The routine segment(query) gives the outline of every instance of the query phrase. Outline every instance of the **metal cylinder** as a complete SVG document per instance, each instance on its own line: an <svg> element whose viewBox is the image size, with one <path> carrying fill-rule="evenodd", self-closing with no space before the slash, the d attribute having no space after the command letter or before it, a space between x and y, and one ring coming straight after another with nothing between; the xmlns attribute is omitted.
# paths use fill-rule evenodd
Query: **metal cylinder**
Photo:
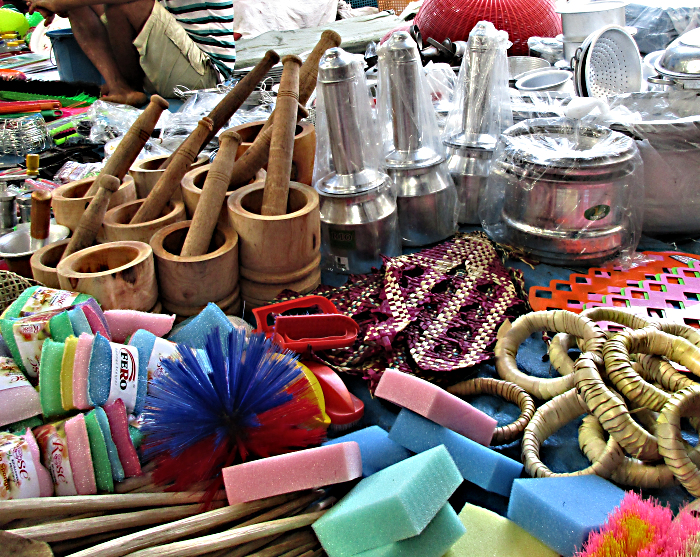
<svg viewBox="0 0 700 557"><path fill-rule="evenodd" d="M364 169L362 147L362 130L357 115L358 102L366 102L365 98L358 98L358 94L354 68L356 64L353 57L341 49L333 48L327 51L319 67L318 81L323 87L324 103L328 124L332 157L337 173L346 175L360 172Z"/></svg>
<svg viewBox="0 0 700 557"><path fill-rule="evenodd" d="M17 204L19 208L19 217L21 223L29 223L31 220L31 193L27 193L20 196L17 200Z"/></svg>
<svg viewBox="0 0 700 557"><path fill-rule="evenodd" d="M419 89L420 69L419 57L416 45L407 32L395 32L389 40L387 46L388 61L390 65L389 74L390 100L393 125L394 148L401 151L413 151L419 149L422 145L422 131L420 123L420 113L419 100L416 93Z"/></svg>
<svg viewBox="0 0 700 557"><path fill-rule="evenodd" d="M488 117L490 113L488 104L490 100L488 96L490 89L488 83L492 75L497 52L497 43L488 32L488 28L483 22L479 22L470 34L468 46L469 66L469 73L466 84L466 90L464 98L465 104L463 112L463 131L466 137L476 137L488 133L491 123Z"/></svg>
<svg viewBox="0 0 700 557"><path fill-rule="evenodd" d="M17 223L17 216L16 195L6 191L0 192L0 229L12 229Z"/></svg>

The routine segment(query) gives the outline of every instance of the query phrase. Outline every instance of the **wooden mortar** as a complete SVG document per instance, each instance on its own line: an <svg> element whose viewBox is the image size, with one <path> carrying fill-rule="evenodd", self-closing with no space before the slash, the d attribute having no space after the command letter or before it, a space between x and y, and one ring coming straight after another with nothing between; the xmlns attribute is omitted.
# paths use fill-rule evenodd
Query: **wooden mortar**
<svg viewBox="0 0 700 557"><path fill-rule="evenodd" d="M296 126L292 159L292 167L290 175L290 180L308 185L312 184L316 139L315 127L309 122L300 122ZM240 158L251 146L258 134L263 128L265 121L257 121L244 124L230 128L241 136L243 141L239 147L236 158ZM262 167L267 171L267 163Z"/></svg>
<svg viewBox="0 0 700 557"><path fill-rule="evenodd" d="M167 155L160 155L135 161L128 173L133 177L135 185L137 198L142 199L146 198L153 188L162 174L164 173L164 169L159 168L168 157ZM209 156L200 154L191 166L191 169L197 168L209 163ZM177 198L177 191L174 197Z"/></svg>
<svg viewBox="0 0 700 557"><path fill-rule="evenodd" d="M226 302L232 305L236 301L228 302L238 288L238 236L234 230L229 227L217 227L207 253L200 256L184 257L180 255L191 221L183 221L160 229L151 239L150 243L155 257L160 291L160 298L164 311L185 315L195 314L210 302L219 303Z"/></svg>
<svg viewBox="0 0 700 557"><path fill-rule="evenodd" d="M67 226L71 231L75 230L85 210L95 196L84 196L95 180L95 176L66 184L55 189L52 198L52 206L56 223ZM127 176L123 181L121 186L112 196L108 205L108 209L136 200L136 192L133 177Z"/></svg>
<svg viewBox="0 0 700 557"><path fill-rule="evenodd" d="M191 219L196 209L202 192L202 188L206 180L207 174L212 164L208 164L192 170L183 177L181 184L182 197L187 211L187 216ZM224 204L218 218L218 227L230 227L231 225L226 204ZM257 172L252 183L265 180L266 172L262 169ZM229 189L226 195L227 200L235 190Z"/></svg>
<svg viewBox="0 0 700 557"><path fill-rule="evenodd" d="M239 234L239 244L241 297L248 307L258 307L272 300L284 289L292 288L301 293L307 293L320 284L320 221L319 198L315 190L303 184L290 181L287 214L279 216L264 216L260 214L263 196L264 184L259 181L235 191L228 199L228 208L232 226Z"/></svg>
<svg viewBox="0 0 700 557"><path fill-rule="evenodd" d="M230 315L239 315L241 303L239 285L236 285L234 291L224 299L213 303L220 307L225 314ZM165 307L167 307L167 313L173 313L182 318L187 318L199 314L206 306L206 304L199 306L179 306L169 302Z"/></svg>
<svg viewBox="0 0 700 557"><path fill-rule="evenodd" d="M70 240L66 239L61 241L46 245L35 252L30 259L30 264L34 279L50 288L60 289L60 285L56 268Z"/></svg>
<svg viewBox="0 0 700 557"><path fill-rule="evenodd" d="M111 209L106 213L103 225L103 238L105 242L126 241L137 241L148 243L154 234L163 227L173 223L184 221L186 217L185 205L181 200L169 202L162 214L158 219L144 223L130 224L130 220L143 203L144 199L138 199Z"/></svg>
<svg viewBox="0 0 700 557"><path fill-rule="evenodd" d="M79 251L63 259L57 266L60 287L65 290L76 291L91 295L99 302L103 310L118 309L131 309L141 311L149 311L157 304L158 292L152 247L142 242L122 241L93 246Z"/></svg>

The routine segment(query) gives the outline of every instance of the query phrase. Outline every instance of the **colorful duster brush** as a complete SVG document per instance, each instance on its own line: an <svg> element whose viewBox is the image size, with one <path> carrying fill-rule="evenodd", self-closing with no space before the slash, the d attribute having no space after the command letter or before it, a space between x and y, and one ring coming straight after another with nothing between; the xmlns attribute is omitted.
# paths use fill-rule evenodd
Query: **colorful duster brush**
<svg viewBox="0 0 700 557"><path fill-rule="evenodd" d="M172 489L180 492L201 481L210 482L207 496L211 496L222 486L221 469L251 458L271 456L318 444L324 440L326 430L320 426L321 412L307 378L291 353L280 349L260 333L246 337L244 331L235 329L227 335L228 355L224 354L217 327L207 337L205 352L178 345L181 359L168 359L163 362L165 372L150 383L143 414L144 453L147 460L153 459L156 463L155 482L163 484L174 482Z"/></svg>

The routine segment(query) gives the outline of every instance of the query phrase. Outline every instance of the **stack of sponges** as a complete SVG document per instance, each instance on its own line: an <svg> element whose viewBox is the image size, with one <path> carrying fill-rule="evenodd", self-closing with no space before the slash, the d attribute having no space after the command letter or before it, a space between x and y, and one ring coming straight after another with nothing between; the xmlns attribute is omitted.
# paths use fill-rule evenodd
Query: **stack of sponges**
<svg viewBox="0 0 700 557"><path fill-rule="evenodd" d="M520 476L523 468L522 464L487 447L495 431L496 421L459 398L424 380L393 370L385 370L374 394L403 407L389 434L389 439L411 451L419 453L443 444L454 460L463 478L478 485L484 489L508 497L514 480Z"/></svg>
<svg viewBox="0 0 700 557"><path fill-rule="evenodd" d="M127 477L137 476L142 473L137 453L129 434L128 415L122 399L118 399L102 408L97 408L85 414L79 414L67 420L37 427L34 431L41 449L43 463L49 470L53 479L55 492L59 495L87 495L99 492L114 492L114 482L121 482Z"/></svg>
<svg viewBox="0 0 700 557"><path fill-rule="evenodd" d="M448 502L448 499L461 483L462 478L454 462L445 448L440 446L390 466L360 481L355 487L312 526L328 557L395 557L407 555L418 557L440 557L467 531Z"/></svg>

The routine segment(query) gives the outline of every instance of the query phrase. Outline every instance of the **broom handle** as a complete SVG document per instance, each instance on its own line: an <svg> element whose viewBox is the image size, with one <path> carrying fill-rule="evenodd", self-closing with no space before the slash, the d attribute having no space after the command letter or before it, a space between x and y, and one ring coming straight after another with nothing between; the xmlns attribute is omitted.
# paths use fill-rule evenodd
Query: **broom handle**
<svg viewBox="0 0 700 557"><path fill-rule="evenodd" d="M202 145L213 129L213 121L208 117L204 117L199 122L196 128L185 140L173 155L172 162L161 175L153 188L130 222L132 224L136 224L151 221L158 218L178 188L183 177L190 169L191 165L197 157Z"/></svg>
<svg viewBox="0 0 700 557"><path fill-rule="evenodd" d="M270 50L265 53L263 58L246 76L242 78L232 90L221 100L208 116L213 122L213 129L202 144L198 149L198 154L202 149L230 119L265 77L272 67L279 62L280 57L275 51ZM161 164L160 169L167 168L177 150Z"/></svg>
<svg viewBox="0 0 700 557"><path fill-rule="evenodd" d="M112 540L70 555L69 557L120 557L144 548L148 548L159 544L171 542L223 524L230 523L244 516L253 514L267 508L282 504L291 499L290 495L283 495L262 500L230 506L204 513L166 524L154 527Z"/></svg>
<svg viewBox="0 0 700 557"><path fill-rule="evenodd" d="M66 522L57 522L30 527L8 530L14 534L37 541L54 542L79 538L111 531L175 521L201 513L202 509L201 504L191 504L153 509L73 520ZM217 502L217 507L223 506L223 502Z"/></svg>
<svg viewBox="0 0 700 557"><path fill-rule="evenodd" d="M280 216L286 214L296 123L297 107L300 103L298 98L299 84L299 70L302 63L301 59L296 56L284 56L283 61L283 71L275 109L276 115L272 130L272 134L269 152L269 158L268 171L264 188L261 212L262 216Z"/></svg>
<svg viewBox="0 0 700 557"><path fill-rule="evenodd" d="M88 512L99 512L147 507L168 506L200 503L205 494L204 492L168 492L160 493L73 496L42 498L32 498L0 501L0 520L5 522L13 519L29 517L57 516L69 514L82 514ZM216 495L218 501L226 495L222 492Z"/></svg>
<svg viewBox="0 0 700 557"><path fill-rule="evenodd" d="M163 111L169 107L168 102L158 95L153 95L148 105L123 137L115 151L106 162L99 175L100 177L104 174L114 176L122 180L150 137ZM95 195L98 189L98 183L96 179L85 195L90 196Z"/></svg>
<svg viewBox="0 0 700 557"><path fill-rule="evenodd" d="M76 252L86 248L92 246L101 226L113 192L117 191L121 184L121 180L114 176L107 174L100 174L95 180L94 184L97 184L98 188L97 192L82 215L61 259L63 259Z"/></svg>
<svg viewBox="0 0 700 557"><path fill-rule="evenodd" d="M233 177L229 189L236 189L250 182L254 177L258 170L268 162L271 137L271 127L273 123L275 112L273 112L251 146L236 162L233 169ZM318 43L301 67L299 81L299 104L304 108L316 86L319 62L326 50L330 48L339 46L342 38L335 31L327 30L322 33Z"/></svg>
<svg viewBox="0 0 700 557"><path fill-rule="evenodd" d="M240 135L234 131L229 130L221 134L219 151L208 173L181 252L182 257L200 256L206 254L218 221L218 217L225 200L232 169L238 147L242 141Z"/></svg>

